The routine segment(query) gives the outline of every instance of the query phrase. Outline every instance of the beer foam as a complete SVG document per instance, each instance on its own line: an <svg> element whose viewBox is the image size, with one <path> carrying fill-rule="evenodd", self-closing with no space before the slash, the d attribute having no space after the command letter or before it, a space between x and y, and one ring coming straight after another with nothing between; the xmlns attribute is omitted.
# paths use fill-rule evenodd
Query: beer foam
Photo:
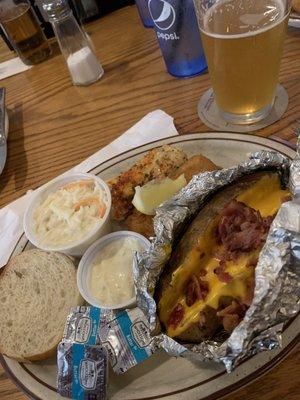
<svg viewBox="0 0 300 400"><path fill-rule="evenodd" d="M235 34L222 34L214 33L209 27L210 19L213 18L213 14L224 5L228 4L233 10L234 6L232 3L232 0L224 0L216 3L205 12L203 19L203 27L201 27L201 31L207 35L214 38L223 39L237 39L254 36L260 34L273 28L281 23L288 16L285 12L285 0L273 0L274 6L278 12L275 20L270 19L269 23L267 25L255 30L250 30L247 32ZM259 24L262 20L264 16L261 14L255 14L245 13L239 17L240 22L244 24L244 27L249 26L249 28Z"/></svg>

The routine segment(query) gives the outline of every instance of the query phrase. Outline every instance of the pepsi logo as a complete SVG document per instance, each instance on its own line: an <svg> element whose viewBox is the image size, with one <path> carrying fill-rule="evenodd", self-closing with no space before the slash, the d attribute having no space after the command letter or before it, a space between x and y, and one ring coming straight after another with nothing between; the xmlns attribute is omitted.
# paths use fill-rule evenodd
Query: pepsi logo
<svg viewBox="0 0 300 400"><path fill-rule="evenodd" d="M149 0L148 5L150 14L156 27L161 30L166 30L170 29L173 25L175 21L176 17L175 9L174 8L168 1L164 0Z"/></svg>

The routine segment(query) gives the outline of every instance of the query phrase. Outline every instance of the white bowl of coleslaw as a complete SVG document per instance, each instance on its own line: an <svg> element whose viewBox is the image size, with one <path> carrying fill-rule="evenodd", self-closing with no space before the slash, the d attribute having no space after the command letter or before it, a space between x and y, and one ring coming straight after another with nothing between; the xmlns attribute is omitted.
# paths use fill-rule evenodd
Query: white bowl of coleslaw
<svg viewBox="0 0 300 400"><path fill-rule="evenodd" d="M57 251L74 256L81 256L92 243L98 239L111 231L110 213L111 211L111 196L110 191L106 183L100 178L94 175L86 173L73 173L56 179L37 191L27 209L24 216L24 230L27 237L34 246L46 251Z"/></svg>

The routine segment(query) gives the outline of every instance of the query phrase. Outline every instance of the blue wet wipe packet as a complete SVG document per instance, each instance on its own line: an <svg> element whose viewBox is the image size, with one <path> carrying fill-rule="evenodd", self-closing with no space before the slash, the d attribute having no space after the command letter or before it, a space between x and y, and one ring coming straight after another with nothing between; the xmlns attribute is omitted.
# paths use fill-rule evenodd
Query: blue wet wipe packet
<svg viewBox="0 0 300 400"><path fill-rule="evenodd" d="M102 345L107 351L109 360L115 373L124 373L129 369L150 357L158 348L154 338L151 337L148 322L142 311L138 308L121 311L117 311L102 309L90 306L74 307L67 320L63 340L65 342L87 345Z"/></svg>
<svg viewBox="0 0 300 400"><path fill-rule="evenodd" d="M115 318L107 323L104 329L100 330L99 335L102 346L107 350L110 362L114 371L119 374L123 373L136 365L149 358L158 348L157 344L155 339L151 337L148 322L142 311L136 307L135 309L127 310L116 314Z"/></svg>
<svg viewBox="0 0 300 400"><path fill-rule="evenodd" d="M66 322L65 329L62 341L67 341L73 343L93 345L97 345L100 344L100 340L99 336L101 330L105 330L105 326L106 326L108 322L115 318L116 314L113 310L101 309L96 307L88 306L80 306L75 308L72 308Z"/></svg>
<svg viewBox="0 0 300 400"><path fill-rule="evenodd" d="M107 400L108 367L108 359L106 350L99 346L85 345L67 342L61 342L58 347L57 357L58 371L57 386L59 395L66 397L79 400Z"/></svg>

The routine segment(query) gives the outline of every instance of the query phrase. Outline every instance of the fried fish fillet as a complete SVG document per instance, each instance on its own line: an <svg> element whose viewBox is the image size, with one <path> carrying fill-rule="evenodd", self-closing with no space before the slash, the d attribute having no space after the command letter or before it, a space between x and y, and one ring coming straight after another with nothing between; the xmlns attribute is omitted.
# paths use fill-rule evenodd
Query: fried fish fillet
<svg viewBox="0 0 300 400"><path fill-rule="evenodd" d="M127 216L131 213L133 209L132 200L134 196L136 186L142 186L154 179L166 177L172 172L179 168L187 159L186 154L181 150L171 146L167 145L158 148L150 150L144 157L139 160L127 171L112 179L107 182L110 188L112 197L112 218L119 221L125 220Z"/></svg>
<svg viewBox="0 0 300 400"><path fill-rule="evenodd" d="M212 162L212 161L201 155L195 155L188 160L184 163L177 169L169 174L170 179L176 179L183 173L188 183L192 178L193 176L203 172L212 171L216 170L220 168ZM125 221L126 226L129 230L134 231L148 237L154 236L153 216L146 215L139 212L135 208Z"/></svg>
<svg viewBox="0 0 300 400"><path fill-rule="evenodd" d="M209 159L201 155L195 155L190 158L184 163L175 171L171 172L172 173L168 176L172 179L176 179L182 174L184 174L187 182L190 182L194 175L197 175L201 173L210 171L214 171L220 168Z"/></svg>
<svg viewBox="0 0 300 400"><path fill-rule="evenodd" d="M153 216L143 214L136 209L134 209L132 213L128 216L126 220L124 221L127 229L131 231L137 232L146 237L150 237L154 236Z"/></svg>

